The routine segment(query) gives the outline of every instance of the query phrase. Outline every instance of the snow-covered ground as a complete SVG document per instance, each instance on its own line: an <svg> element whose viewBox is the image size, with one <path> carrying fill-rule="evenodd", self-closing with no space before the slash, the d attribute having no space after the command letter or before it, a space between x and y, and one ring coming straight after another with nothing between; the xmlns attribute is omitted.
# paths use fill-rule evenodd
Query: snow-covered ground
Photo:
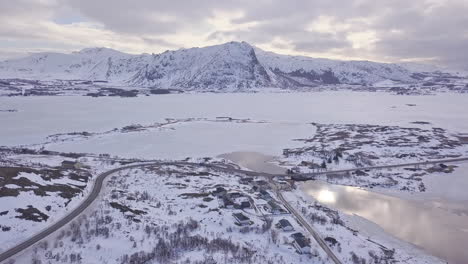
<svg viewBox="0 0 468 264"><path fill-rule="evenodd" d="M0 131L0 146L26 146L36 149L57 150L69 152L109 153L113 156L177 159L213 156L234 151L256 151L281 157L284 148L300 148L314 143L294 139L310 139L317 135L316 124L342 125L342 131L350 130L348 125L391 127L389 134L380 136L377 132L373 139L380 147L346 142L352 146L383 157L382 162L398 163L400 159L393 159L394 155L412 152L419 154L437 145L443 155L466 154L466 145L462 144L453 148L444 144L461 135L461 141L465 141L468 130L468 117L466 113L468 95L440 94L436 96L397 96L384 93L322 92L323 93L265 94L187 94L129 98L51 97L0 97L0 109L12 109L16 111L0 111L0 120L4 125ZM406 192L420 192L420 176L410 175L418 172L402 170L391 170L387 176L375 178L373 174L345 179L334 178L329 181L341 184L376 188L380 192L387 191L389 186L397 195L401 194L402 187L407 186ZM328 231L326 224L321 231L342 238L348 246L342 246L342 257L349 260L352 251L361 257L372 258L362 247L373 247L360 236L354 241L354 236L341 234L344 229L338 226ZM18 154L6 156L10 165L16 163L26 166L59 166L64 157ZM104 249L103 237L92 237L90 246L85 248L67 243L53 251L63 255L63 251L83 255L96 253L97 243ZM401 260L414 254L410 247L393 245L390 238L383 235L374 235L367 235L390 248L400 248L395 257ZM56 198L52 195L37 202L28 192L21 192L22 202L15 200L10 210L20 207L24 209L29 198L38 204L40 210ZM137 232L137 223L121 218L123 227L130 222L129 229L115 236L116 241L121 241L124 246L134 246L126 232ZM158 211L147 204L132 204L133 200L124 200L130 205L155 211L142 217L149 221L164 222ZM94 162L92 158L88 160L92 175L120 164ZM15 240L1 241L11 243L21 240L44 227L47 221L29 227ZM440 184L431 177L436 174L427 172L422 178L428 193ZM186 178L181 178L179 183L194 189L204 188L213 184L204 179L199 182L182 182ZM111 201L108 197L101 204L103 212L117 220L121 213L105 204ZM151 188L140 180L133 185L121 182L128 191ZM391 148L389 153L387 144L392 137L397 142L408 140L411 146ZM111 262L122 256L108 249L98 253ZM438 188L439 195L445 195L444 199L455 199L465 195L461 190L448 195ZM16 223L24 228L27 224L9 214L0 219ZM217 123L217 117L228 117L251 120L247 122L228 121ZM193 199L188 199L182 206L198 212ZM280 255L264 255L270 258L275 258L291 250L287 248L271 251ZM187 122L179 122L161 127L154 124L168 123L167 117L173 120L192 120ZM66 212L57 205L52 211L57 219ZM260 250L266 250L267 244L260 244L261 236L253 236L251 241L258 242ZM142 125L145 129L127 132L124 128L133 125ZM32 174L22 174L33 180L45 184L44 179ZM148 176L143 173L127 178L134 181ZM399 181L398 185L387 185L387 180L394 177ZM184 214L177 214L166 218L176 221ZM9 183L5 187L12 190L18 189L18 185ZM433 128L443 128L443 135L435 133ZM292 164L303 159L282 159ZM59 179L57 183L71 184L68 179ZM225 184L235 184L228 178L222 178ZM225 215L218 220L227 223L229 216ZM153 242L146 243L148 251L154 247ZM293 257L287 261L298 263L300 259ZM157 186L162 184L151 179L146 179ZM367 225L361 221L356 226L363 228ZM70 206L76 204L80 199L72 199ZM91 255L88 260L102 262ZM345 164L337 165L333 162L330 166L338 168ZM408 156L403 161L412 161L414 157ZM288 198L298 199L299 192ZM413 257L405 263L416 263ZM431 258L420 257L427 263ZM168 195L163 196L154 199L167 199ZM194 261L201 255L193 255ZM355 155L356 149L348 152ZM446 188L450 189L451 184L445 184ZM462 168L455 168L455 174ZM81 193L86 194L88 186ZM168 225L168 231L175 227ZM460 185L467 183L460 180Z"/></svg>
<svg viewBox="0 0 468 264"><path fill-rule="evenodd" d="M31 259L62 261L77 257L83 263L126 263L133 259L144 258L157 263L166 263L170 261L177 263L206 263L212 259L218 263L224 261L229 263L331 263L314 241L311 242L312 255L299 255L291 244L291 233L301 232L310 237L291 215L264 215L267 211L260 208L266 203L250 185L238 184L243 175L232 175L206 169L187 166L166 166L154 168L129 170L120 172L110 178L101 198L88 213L54 236L18 257L16 261L25 262ZM442 263L442 261L429 256L409 245L398 241L387 241L385 236L368 236L352 230L348 228L348 219L355 219L316 204L312 205L297 192L288 192L287 197L313 224L327 241L337 240L335 245L329 245L344 263L353 263L364 260L368 263L390 263L394 261L408 263ZM238 192L250 199L259 209L230 209L222 207L212 192L218 187L224 187L229 193ZM232 213L242 213L250 218L251 224L242 227L236 224ZM275 227L280 219L287 219L291 223L295 231L282 231Z"/></svg>
<svg viewBox="0 0 468 264"><path fill-rule="evenodd" d="M219 201L212 193L216 188L221 186L230 192L239 192L248 197L257 204L267 203L257 197L258 193L253 193L250 186L238 184L239 176L227 174L205 169L182 166L166 166L157 168L137 169L119 172L109 180L101 200L96 203L95 207L69 227L47 241L47 246L40 244L33 250L28 250L16 259L19 263L26 262L33 258L42 260L51 259L62 261L79 256L81 263L130 263L137 258L146 258L155 263L213 263L224 262L229 263L309 263L328 263L325 253L319 251L318 245L312 243L313 255L299 255L290 243L291 232L283 232L274 226L282 216L272 217L267 221L261 213L253 209L230 209L220 207ZM242 213L250 218L251 224L241 226L236 224L233 213ZM297 232L305 232L297 223L293 223Z"/></svg>
<svg viewBox="0 0 468 264"><path fill-rule="evenodd" d="M452 132L439 128L430 127L430 123L424 122L414 122L421 127L404 128L397 126L386 126L355 124L315 124L317 131L312 138L297 140L303 142L303 146L297 148L285 149L283 155L279 160L280 164L298 172L320 172L363 167L382 166L458 158L468 157L468 145L464 137ZM347 173L331 173L318 175L314 178L325 180L331 183L371 188L376 187L401 191L420 192L426 192L426 176L438 172L450 173L457 170L457 166L449 164L432 164L423 166L410 166L398 168L391 168L376 170L364 170Z"/></svg>
<svg viewBox="0 0 468 264"><path fill-rule="evenodd" d="M92 157L83 157L79 159L84 167L80 169L61 168L61 162L65 160L71 161L75 159L57 155L43 155L19 154L4 152L0 152L1 179L0 184L0 251L4 251L43 229L51 223L55 222L65 215L80 203L89 192L96 175L122 165L118 162L112 161L106 158Z"/></svg>

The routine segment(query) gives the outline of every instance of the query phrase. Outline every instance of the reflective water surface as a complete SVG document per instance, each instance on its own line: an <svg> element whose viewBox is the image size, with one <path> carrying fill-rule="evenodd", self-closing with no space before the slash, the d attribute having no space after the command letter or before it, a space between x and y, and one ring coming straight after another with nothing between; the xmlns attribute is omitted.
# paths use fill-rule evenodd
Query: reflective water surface
<svg viewBox="0 0 468 264"><path fill-rule="evenodd" d="M333 185L318 181L310 181L302 184L301 188L306 193L322 203L346 213L358 215L377 224L390 234L403 240L414 244L422 248L430 254L434 255L446 260L450 263L463 264L468 263L468 206L464 203L453 203L437 201L414 201L397 198L352 187Z"/></svg>
<svg viewBox="0 0 468 264"><path fill-rule="evenodd" d="M285 173L285 169L269 162L275 158L273 156L267 155L261 153L248 151L240 151L238 152L233 152L225 154L219 155L219 157L224 158L233 162L245 168L255 171L260 172L264 172L268 173L277 174Z"/></svg>

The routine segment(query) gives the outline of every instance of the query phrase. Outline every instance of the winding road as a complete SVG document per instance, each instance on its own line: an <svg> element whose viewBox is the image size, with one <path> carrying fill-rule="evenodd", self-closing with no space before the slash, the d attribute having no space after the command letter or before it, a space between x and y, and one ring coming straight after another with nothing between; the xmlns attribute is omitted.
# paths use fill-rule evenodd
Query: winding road
<svg viewBox="0 0 468 264"><path fill-rule="evenodd" d="M123 170L139 167L146 166L143 164L139 164L137 165L131 165L118 168L105 172L97 176L95 182L91 191L84 201L65 216L58 221L54 223L50 226L38 233L33 236L27 240L19 244L0 254L0 263L12 257L40 241L61 228L73 220L73 219L81 214L98 196L101 190L104 181L106 177L116 172Z"/></svg>
<svg viewBox="0 0 468 264"><path fill-rule="evenodd" d="M101 191L104 181L108 176L120 171L135 168L139 168L152 166L173 165L203 166L223 171L236 172L243 172L241 170L229 165L223 164L215 165L217 164L205 164L185 162L152 162L148 163L142 163L125 166L113 169L100 174L97 176L91 191L82 203L71 211L65 216L50 226L44 229L30 238L11 248L1 253L0 254L0 263L7 260L12 257L35 244L58 230L70 222L77 217L94 202L99 195ZM251 175L258 175L258 173L254 173L250 171L244 171Z"/></svg>
<svg viewBox="0 0 468 264"><path fill-rule="evenodd" d="M252 176L263 176L268 178L272 182L272 178L276 176L287 176L282 174L272 174L243 170L233 166L224 164L211 164L184 162L149 162L130 165L117 168L102 173L97 176L91 191L81 204L72 210L65 216L59 220L30 238L5 251L0 254L0 263L5 261L49 236L72 221L93 203L100 194L104 181L108 176L120 171L135 168L139 168L151 166L176 165L202 166L230 173L240 173ZM340 260L336 257L330 248L326 244L320 236L304 218L285 200L280 191L276 187L276 192L278 197L284 205L292 214L306 229L333 261L336 264L341 264ZM428 161L422 162L370 167L314 173L300 174L306 177L321 174L350 172L360 170L366 170L390 168L423 165L464 161L468 161L468 158L451 159Z"/></svg>

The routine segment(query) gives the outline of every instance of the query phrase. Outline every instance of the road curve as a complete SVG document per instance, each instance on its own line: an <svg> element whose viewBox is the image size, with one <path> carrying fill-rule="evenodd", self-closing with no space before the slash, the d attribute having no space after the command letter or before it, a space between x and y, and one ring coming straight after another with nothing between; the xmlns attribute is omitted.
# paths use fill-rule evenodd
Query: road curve
<svg viewBox="0 0 468 264"><path fill-rule="evenodd" d="M185 162L149 162L147 163L142 163L125 166L113 169L100 174L96 178L94 184L90 193L84 201L65 216L58 221L33 236L27 240L1 253L0 254L0 263L12 257L35 244L61 228L78 216L97 198L100 193L103 183L106 177L116 172L133 168L152 166L171 165L183 165L202 166L232 173L240 173L253 176L265 176L271 178L275 176L284 176L279 174L272 174L257 172L242 170L229 165L215 164L209 164ZM318 243L336 264L341 263L332 252L318 234L284 198L278 190L278 197L287 208L310 233ZM464 161L468 161L468 158L459 158L455 159L451 159L413 163L400 164L394 165L369 167L335 171L329 171L317 173L307 173L298 175L310 176L319 174L338 173L354 171L358 170L377 169L397 167L411 166L432 164L448 162Z"/></svg>
<svg viewBox="0 0 468 264"><path fill-rule="evenodd" d="M58 221L54 223L50 226L38 233L33 236L27 240L11 248L0 254L0 262L2 262L17 254L38 242L58 230L65 225L70 222L84 211L98 196L101 190L103 182L107 176L119 171L139 167L145 166L149 166L152 164L137 164L116 168L100 174L97 176L94 184L92 189L90 193L87 197L79 206L75 208L69 213Z"/></svg>
<svg viewBox="0 0 468 264"><path fill-rule="evenodd" d="M100 174L97 176L91 191L84 201L65 216L50 226L17 245L1 253L0 254L0 263L7 260L12 257L35 244L55 232L81 214L97 198L101 191L104 180L110 175L120 171L135 168L152 166L171 165L182 165L203 166L216 169L223 171L243 173L242 172L252 175L257 175L259 174L249 171L244 171L225 164L206 164L186 162L176 162L151 162L135 164L121 167L110 170Z"/></svg>

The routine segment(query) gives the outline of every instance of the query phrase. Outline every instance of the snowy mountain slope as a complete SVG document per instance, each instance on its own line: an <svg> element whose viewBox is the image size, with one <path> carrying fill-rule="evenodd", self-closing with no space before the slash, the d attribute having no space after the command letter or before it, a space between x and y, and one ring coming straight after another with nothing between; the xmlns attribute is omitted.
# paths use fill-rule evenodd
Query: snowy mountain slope
<svg viewBox="0 0 468 264"><path fill-rule="evenodd" d="M129 82L133 84L169 88L174 87L191 89L216 88L226 88L235 89L270 86L270 79L262 65L258 61L254 49L247 43L230 42L222 45L200 48L183 49L176 51L168 51L157 55L153 55L146 65L138 70Z"/></svg>
<svg viewBox="0 0 468 264"><path fill-rule="evenodd" d="M285 75L307 86L307 82L312 83L326 83L331 84L335 83L358 84L368 84L386 80L393 80L403 82L412 82L415 80L411 76L412 72L396 64L379 63L366 61L344 61L314 58L299 56L293 56L281 55L256 49L257 56L262 64L267 67L278 75Z"/></svg>
<svg viewBox="0 0 468 264"><path fill-rule="evenodd" d="M17 78L42 80L59 79L68 80L73 79L106 81L112 84L131 86L143 86L163 88L177 88L187 90L217 90L230 91L266 87L289 88L312 87L325 84L354 84L369 85L388 80L397 83L413 83L419 81L414 76L414 72L400 65L365 61L343 61L296 56L281 55L261 50L252 46L245 42L230 42L224 44L200 48L183 49L156 54L131 55L105 48L90 48L69 54L49 53L42 53L34 54L24 58L0 62L0 78Z"/></svg>
<svg viewBox="0 0 468 264"><path fill-rule="evenodd" d="M21 59L5 61L0 63L0 77L5 78L13 78L48 79L80 79L95 80L99 79L103 80L108 78L106 76L111 68L110 66L116 62L125 62L134 56L110 49L104 48L90 48L69 54L51 53L38 53Z"/></svg>
<svg viewBox="0 0 468 264"><path fill-rule="evenodd" d="M398 64L405 68L413 72L418 73L424 72L429 73L439 72L443 73L447 73L454 76L464 77L468 76L468 71L446 67L442 67L437 65L431 64L424 64L412 62L405 62Z"/></svg>

